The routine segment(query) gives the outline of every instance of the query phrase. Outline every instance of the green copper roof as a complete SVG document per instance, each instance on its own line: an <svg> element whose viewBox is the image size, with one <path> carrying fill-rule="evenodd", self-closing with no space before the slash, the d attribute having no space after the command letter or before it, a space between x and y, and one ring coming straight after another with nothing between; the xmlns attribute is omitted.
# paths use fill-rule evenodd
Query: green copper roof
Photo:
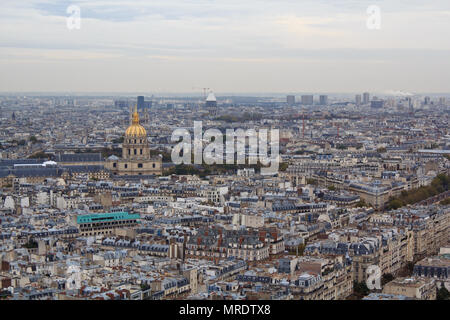
<svg viewBox="0 0 450 320"><path fill-rule="evenodd" d="M125 220L136 219L140 219L140 215L138 214L130 214L127 212L115 212L111 213L101 213L97 214L81 215L77 216L77 223L79 224L84 223L103 222Z"/></svg>

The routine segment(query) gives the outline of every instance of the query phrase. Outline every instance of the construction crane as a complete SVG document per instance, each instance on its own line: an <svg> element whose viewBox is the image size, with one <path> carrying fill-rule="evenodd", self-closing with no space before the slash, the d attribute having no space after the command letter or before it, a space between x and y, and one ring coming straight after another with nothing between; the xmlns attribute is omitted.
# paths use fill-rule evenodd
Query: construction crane
<svg viewBox="0 0 450 320"><path fill-rule="evenodd" d="M337 138L340 138L340 129L341 123L339 121L336 121L332 122L332 125L336 127L337 133Z"/></svg>
<svg viewBox="0 0 450 320"><path fill-rule="evenodd" d="M207 94L206 96L207 90L211 89L210 88L202 87L204 88L200 87L194 87L192 88L193 90L200 89L201 89L203 93L203 101L200 101L198 105L198 110L199 110L202 103L206 103Z"/></svg>
<svg viewBox="0 0 450 320"><path fill-rule="evenodd" d="M207 91L211 89L210 88L200 87L194 87L192 88L193 90L198 89L202 89L203 95L203 100L206 100L207 95L206 94Z"/></svg>
<svg viewBox="0 0 450 320"><path fill-rule="evenodd" d="M302 137L304 140L305 136L305 124L304 111L302 114Z"/></svg>

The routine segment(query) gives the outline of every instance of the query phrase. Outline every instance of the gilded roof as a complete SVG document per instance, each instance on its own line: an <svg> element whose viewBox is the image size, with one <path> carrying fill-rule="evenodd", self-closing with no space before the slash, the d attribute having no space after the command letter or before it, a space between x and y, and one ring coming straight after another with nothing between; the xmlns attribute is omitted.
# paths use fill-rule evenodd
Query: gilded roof
<svg viewBox="0 0 450 320"><path fill-rule="evenodd" d="M142 137L146 137L147 135L146 129L141 125L139 123L139 115L137 111L137 106L135 106L135 110L133 114L132 123L127 129L125 133L125 136Z"/></svg>

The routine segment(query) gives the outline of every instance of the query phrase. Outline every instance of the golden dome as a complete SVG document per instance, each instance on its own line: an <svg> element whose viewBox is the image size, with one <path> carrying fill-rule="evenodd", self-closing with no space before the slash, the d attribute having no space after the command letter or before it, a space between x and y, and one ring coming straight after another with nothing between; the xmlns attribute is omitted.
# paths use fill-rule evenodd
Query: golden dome
<svg viewBox="0 0 450 320"><path fill-rule="evenodd" d="M126 136L141 137L146 137L147 135L146 129L141 125L139 123L139 115L137 111L137 106L135 106L135 110L133 114L132 120L132 124L128 127L125 133Z"/></svg>

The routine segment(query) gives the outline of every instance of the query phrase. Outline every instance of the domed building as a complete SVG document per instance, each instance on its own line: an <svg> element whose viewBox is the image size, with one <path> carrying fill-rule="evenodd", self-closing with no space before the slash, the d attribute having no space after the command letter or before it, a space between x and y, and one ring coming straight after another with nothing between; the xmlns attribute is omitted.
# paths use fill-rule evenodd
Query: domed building
<svg viewBox="0 0 450 320"><path fill-rule="evenodd" d="M140 123L136 106L132 118L132 122L125 132L124 140L122 146L122 157L110 156L106 162L106 167L116 175L162 175L162 159L159 155L155 157L151 156L150 150L147 138L147 131Z"/></svg>
<svg viewBox="0 0 450 320"><path fill-rule="evenodd" d="M206 107L209 108L215 108L217 105L217 100L213 92L211 90L207 98L206 99Z"/></svg>

